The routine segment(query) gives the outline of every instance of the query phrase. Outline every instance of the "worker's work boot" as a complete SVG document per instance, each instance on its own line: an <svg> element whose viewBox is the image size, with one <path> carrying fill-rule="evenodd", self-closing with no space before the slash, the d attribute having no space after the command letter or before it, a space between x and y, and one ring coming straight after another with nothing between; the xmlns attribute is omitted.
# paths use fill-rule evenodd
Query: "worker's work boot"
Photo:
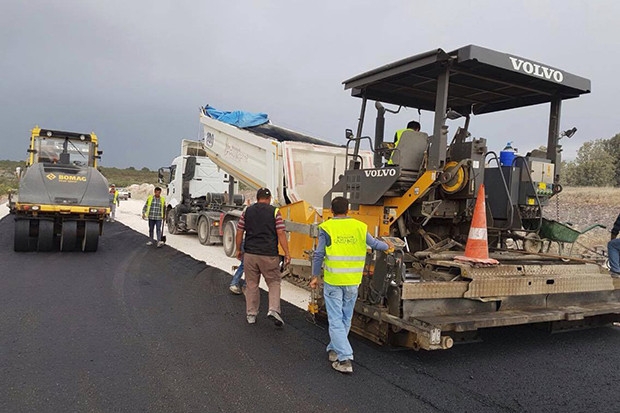
<svg viewBox="0 0 620 413"><path fill-rule="evenodd" d="M255 324L256 322L256 315L250 314L248 314L246 318L249 325L250 324Z"/></svg>
<svg viewBox="0 0 620 413"><path fill-rule="evenodd" d="M157 248L159 248L163 246L164 244L164 242L162 241L158 241L157 246Z"/></svg>
<svg viewBox="0 0 620 413"><path fill-rule="evenodd" d="M151 241L149 241L145 244L148 246L152 246L153 244L153 242Z"/></svg>
<svg viewBox="0 0 620 413"><path fill-rule="evenodd" d="M347 360L343 361L335 361L332 363L332 367L336 370L342 373L349 374L353 372L353 369L351 360Z"/></svg>
<svg viewBox="0 0 620 413"><path fill-rule="evenodd" d="M280 327L284 324L283 320L280 315L280 314L273 310L269 310L268 314L267 315L268 318L273 321L275 326Z"/></svg>
<svg viewBox="0 0 620 413"><path fill-rule="evenodd" d="M229 288L229 289L233 294L240 295L242 294L242 289L237 285L231 285Z"/></svg>
<svg viewBox="0 0 620 413"><path fill-rule="evenodd" d="M337 353L335 352L336 351L330 350L327 352L328 356L328 360L333 363L334 362L338 360Z"/></svg>

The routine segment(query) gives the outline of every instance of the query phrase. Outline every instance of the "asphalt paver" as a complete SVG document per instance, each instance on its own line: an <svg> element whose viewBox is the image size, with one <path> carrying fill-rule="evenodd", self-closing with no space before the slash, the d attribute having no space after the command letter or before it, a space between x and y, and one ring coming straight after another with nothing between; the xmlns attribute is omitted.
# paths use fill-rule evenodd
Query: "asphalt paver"
<svg viewBox="0 0 620 413"><path fill-rule="evenodd" d="M12 247L13 221L11 215L0 221L0 412L406 412L620 412L620 328L609 327L551 335L527 326L483 331L483 342L456 346L448 351L418 352L384 348L352 335L355 358L353 375L344 375L332 370L325 352L328 336L325 323L310 324L303 310L283 302L284 328L277 329L266 317L267 294L262 292L261 313L255 326L246 324L244 298L229 293L230 275L170 247L157 248L145 246L146 237L117 222L106 225L97 253L14 253Z"/></svg>

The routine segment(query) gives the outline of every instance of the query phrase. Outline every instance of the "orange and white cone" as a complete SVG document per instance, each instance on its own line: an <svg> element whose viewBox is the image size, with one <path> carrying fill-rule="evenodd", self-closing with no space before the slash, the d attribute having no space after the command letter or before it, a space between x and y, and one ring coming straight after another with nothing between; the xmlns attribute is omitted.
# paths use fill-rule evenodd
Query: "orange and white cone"
<svg viewBox="0 0 620 413"><path fill-rule="evenodd" d="M454 256L455 260L494 265L499 263L496 259L489 258L487 232L485 194L484 185L481 184L478 191L478 196L475 204L473 217L466 245L464 256Z"/></svg>

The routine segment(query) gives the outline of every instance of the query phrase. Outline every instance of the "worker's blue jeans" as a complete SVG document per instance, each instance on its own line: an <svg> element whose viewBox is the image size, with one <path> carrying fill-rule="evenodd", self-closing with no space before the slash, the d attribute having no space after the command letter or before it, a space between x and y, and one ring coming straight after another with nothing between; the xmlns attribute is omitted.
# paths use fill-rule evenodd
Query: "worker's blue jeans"
<svg viewBox="0 0 620 413"><path fill-rule="evenodd" d="M230 286L236 286L243 287L245 284L245 280L242 280L241 278L243 274L244 270L244 262L243 255L240 262L240 264L232 278ZM242 242L241 247L241 251L244 252L245 240L245 238Z"/></svg>
<svg viewBox="0 0 620 413"><path fill-rule="evenodd" d="M230 286L237 286L242 287L245 285L245 281L241 278L243 274L244 270L244 263L243 259L242 259L236 271L233 276Z"/></svg>
<svg viewBox="0 0 620 413"><path fill-rule="evenodd" d="M612 239L608 244L608 256L609 260L610 270L615 273L620 274L620 238Z"/></svg>
<svg viewBox="0 0 620 413"><path fill-rule="evenodd" d="M332 350L336 352L339 361L343 361L348 359L353 360L353 350L348 339L348 334L350 329L353 312L358 293L358 286L334 286L324 282L324 299L328 317L330 342L327 347L326 352Z"/></svg>
<svg viewBox="0 0 620 413"><path fill-rule="evenodd" d="M154 232L154 228L156 231L157 237L154 241L161 241L162 229L162 220L156 220L150 219L148 220L149 230L149 236L152 240L153 238Z"/></svg>

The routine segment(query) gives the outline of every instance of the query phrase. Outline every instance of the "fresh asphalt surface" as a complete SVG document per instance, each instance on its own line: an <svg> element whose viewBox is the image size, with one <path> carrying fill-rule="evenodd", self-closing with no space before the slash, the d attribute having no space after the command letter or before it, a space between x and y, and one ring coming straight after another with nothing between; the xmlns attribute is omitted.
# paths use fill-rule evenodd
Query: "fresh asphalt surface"
<svg viewBox="0 0 620 413"><path fill-rule="evenodd" d="M613 327L551 335L528 327L491 330L483 333L484 342L457 346L447 351L423 352L386 350L358 337L351 338L355 353L354 374L348 377L332 370L323 351L328 338L324 323L316 326L307 322L305 312L283 302L284 329L277 330L265 317L266 294L262 292L262 315L255 326L246 325L243 298L229 294L227 287L231 276L167 246L160 249L145 247L146 237L119 223L107 224L97 253L14 253L12 247L13 221L10 215L0 221L0 412L463 412L620 412L620 328Z"/></svg>

